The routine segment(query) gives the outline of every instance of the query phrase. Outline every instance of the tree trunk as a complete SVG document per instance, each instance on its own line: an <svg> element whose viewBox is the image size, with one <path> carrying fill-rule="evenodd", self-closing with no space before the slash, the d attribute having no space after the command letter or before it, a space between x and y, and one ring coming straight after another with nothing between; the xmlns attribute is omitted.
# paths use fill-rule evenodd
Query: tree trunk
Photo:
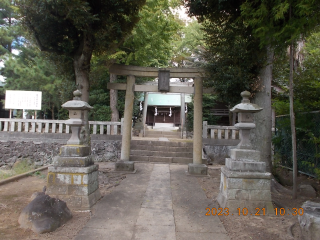
<svg viewBox="0 0 320 240"><path fill-rule="evenodd" d="M76 83L79 89L82 93L81 100L89 103L89 81L90 63L92 55L93 49L94 41L92 36L84 35L81 43L77 51L74 56L74 68L76 80ZM88 111L84 111L85 126L81 130L81 137L83 141L85 146L91 146L90 133L88 117Z"/></svg>
<svg viewBox="0 0 320 240"><path fill-rule="evenodd" d="M259 89L257 93L253 102L257 104L264 109L260 112L254 114L256 127L252 132L251 140L253 145L255 149L260 151L261 161L265 162L267 167L267 171L271 172L272 167L271 154L271 149L272 127L272 119L271 96L271 87L272 75L273 63L274 51L269 45L266 50L267 52L267 58L266 63L263 69L261 70L259 75L260 83Z"/></svg>
<svg viewBox="0 0 320 240"><path fill-rule="evenodd" d="M82 93L81 100L88 102L89 100L89 88L90 86L89 81L90 63L92 55L93 49L93 38L85 35L82 40L82 42L74 56L74 68L76 80L76 84L78 85L79 89Z"/></svg>
<svg viewBox="0 0 320 240"><path fill-rule="evenodd" d="M110 89L110 101L111 117L111 121L114 122L119 121L119 112L117 108L118 94L118 90ZM117 78L117 75L113 74L110 74L110 83L116 82ZM117 133L113 133L114 128L111 128L111 134L115 134Z"/></svg>
<svg viewBox="0 0 320 240"><path fill-rule="evenodd" d="M290 47L290 66L289 87L289 91L290 111L290 123L291 127L292 145L292 152L293 172L293 199L297 199L297 164L296 145L296 135L295 122L295 118L293 102L294 98L293 85L293 70L294 64L293 55L294 47L293 42L292 40Z"/></svg>

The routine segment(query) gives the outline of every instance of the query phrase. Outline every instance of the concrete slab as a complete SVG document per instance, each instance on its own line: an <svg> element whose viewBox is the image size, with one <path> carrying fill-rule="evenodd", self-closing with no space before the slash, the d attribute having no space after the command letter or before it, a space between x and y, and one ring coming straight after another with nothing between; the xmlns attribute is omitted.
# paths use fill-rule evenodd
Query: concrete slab
<svg viewBox="0 0 320 240"><path fill-rule="evenodd" d="M137 226L136 229L135 236L134 234L133 240L154 240L158 239L165 240L174 240L176 239L175 232L175 227L173 226L155 226L147 225L145 226Z"/></svg>
<svg viewBox="0 0 320 240"><path fill-rule="evenodd" d="M170 165L171 175L171 181L173 205L177 237L180 239L203 239L207 237L206 239L229 239L226 233L226 231L218 216L205 216L206 210L207 207L211 208L215 207L218 208L217 204L212 202L212 200L208 199L198 183L198 181L194 181L197 177L188 176L185 174L186 166L176 165Z"/></svg>
<svg viewBox="0 0 320 240"><path fill-rule="evenodd" d="M138 219L137 220L136 225L140 225L143 226L147 225L160 226L158 225L165 226L174 226L174 222L173 211L172 209L166 209L146 208L141 208Z"/></svg>
<svg viewBox="0 0 320 240"><path fill-rule="evenodd" d="M136 174L128 174L118 187L96 204L93 212L94 214L85 227L79 233L75 240L93 239L138 240L151 240L155 239L174 240L179 239L188 240L200 239L229 240L225 230L222 224L217 216L205 216L206 208L219 207L211 200L206 198L205 194L198 183L197 178L188 176L185 173L188 166L178 165L143 163L135 163L138 170Z"/></svg>
<svg viewBox="0 0 320 240"><path fill-rule="evenodd" d="M144 208L149 208L166 209L172 209L172 201L164 200L147 199L142 203L141 207Z"/></svg>
<svg viewBox="0 0 320 240"><path fill-rule="evenodd" d="M229 238L226 234L212 233L204 233L186 232L176 232L176 239L179 240L206 240L210 239L215 240L229 240Z"/></svg>
<svg viewBox="0 0 320 240"><path fill-rule="evenodd" d="M120 231L113 230L113 231L103 229L99 228L95 228L87 227L83 228L75 238L75 240L86 240L91 239L108 240L112 239L121 240L131 240L133 236L133 234L132 229L126 229L126 226L122 226L123 229Z"/></svg>

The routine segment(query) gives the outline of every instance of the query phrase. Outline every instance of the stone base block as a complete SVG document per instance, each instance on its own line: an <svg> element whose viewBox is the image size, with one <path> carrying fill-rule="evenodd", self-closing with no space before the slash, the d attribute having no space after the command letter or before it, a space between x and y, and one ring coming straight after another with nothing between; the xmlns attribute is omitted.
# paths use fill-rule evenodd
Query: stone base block
<svg viewBox="0 0 320 240"><path fill-rule="evenodd" d="M191 175L207 175L207 165L203 164L197 164L189 163L188 166L188 173Z"/></svg>
<svg viewBox="0 0 320 240"><path fill-rule="evenodd" d="M271 184L270 177L266 178L266 175L259 173L252 173L248 172L244 174L242 173L229 171L224 167L221 172L220 191L217 200L222 208L228 208L230 212L234 214L239 212L239 208L242 213L243 207L247 209L249 214L255 215L260 210L260 215L273 213L273 206L271 200Z"/></svg>
<svg viewBox="0 0 320 240"><path fill-rule="evenodd" d="M260 151L244 149L240 149L234 148L235 149L230 149L229 154L231 159L238 160L243 160L260 161Z"/></svg>
<svg viewBox="0 0 320 240"><path fill-rule="evenodd" d="M266 163L264 162L260 162L245 160L235 160L230 158L226 158L226 160L225 164L227 169L235 171L255 172L266 172Z"/></svg>
<svg viewBox="0 0 320 240"><path fill-rule="evenodd" d="M101 198L101 195L99 189L97 189L97 190L89 195L85 196L64 195L56 195L56 197L66 202L68 207L74 210L89 210L91 209L93 205L95 205L97 201Z"/></svg>
<svg viewBox="0 0 320 240"><path fill-rule="evenodd" d="M47 185L47 189L46 193L52 197L58 198L67 202L68 207L72 209L81 209L86 210L93 206L97 202L101 196L100 195L98 177L98 165L94 165L87 167L48 167Z"/></svg>
<svg viewBox="0 0 320 240"><path fill-rule="evenodd" d="M273 201L265 201L243 200L230 200L228 199L220 193L218 194L217 200L221 208L227 208L229 212L229 215L244 216L250 215L254 216L261 216L268 215L275 216L274 208L272 202Z"/></svg>
<svg viewBox="0 0 320 240"><path fill-rule="evenodd" d="M90 154L90 147L83 145L65 145L60 148L60 154L58 154L62 157L82 157L89 156Z"/></svg>
<svg viewBox="0 0 320 240"><path fill-rule="evenodd" d="M53 160L53 166L60 167L87 167L94 164L94 162L92 158L92 156L80 157L67 157L56 156Z"/></svg>
<svg viewBox="0 0 320 240"><path fill-rule="evenodd" d="M120 161L115 163L115 171L124 171L133 172L135 170L134 166L134 162L128 161Z"/></svg>

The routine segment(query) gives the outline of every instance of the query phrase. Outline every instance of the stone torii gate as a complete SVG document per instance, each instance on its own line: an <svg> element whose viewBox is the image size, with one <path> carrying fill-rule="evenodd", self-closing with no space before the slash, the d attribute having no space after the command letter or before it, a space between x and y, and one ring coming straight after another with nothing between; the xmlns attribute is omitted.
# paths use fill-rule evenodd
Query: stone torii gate
<svg viewBox="0 0 320 240"><path fill-rule="evenodd" d="M202 163L202 96L204 92L208 93L213 92L212 89L207 89L203 90L203 84L204 70L197 68L164 68L142 67L123 65L113 64L109 70L110 74L127 76L127 83L108 83L107 85L108 89L121 90L126 90L125 101L124 119L120 162L116 162L116 170L125 170L134 171L134 163L130 161L130 153L131 131L134 97L134 92L160 92L185 93L194 94L194 114L193 137L193 163L188 164L188 170L189 174L200 175L207 175L207 166ZM170 86L170 78L194 78L194 86ZM158 85L135 85L135 77L158 77Z"/></svg>

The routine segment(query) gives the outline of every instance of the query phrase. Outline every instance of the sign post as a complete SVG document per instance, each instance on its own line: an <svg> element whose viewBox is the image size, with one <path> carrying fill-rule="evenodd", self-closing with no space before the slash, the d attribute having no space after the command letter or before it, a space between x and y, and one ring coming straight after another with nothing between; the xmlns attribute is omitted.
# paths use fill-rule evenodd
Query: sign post
<svg viewBox="0 0 320 240"><path fill-rule="evenodd" d="M9 109L10 111L10 117L11 119L12 109L17 109L36 110L41 110L42 96L42 92L40 91L30 91L10 90L6 90L5 101L5 109Z"/></svg>

